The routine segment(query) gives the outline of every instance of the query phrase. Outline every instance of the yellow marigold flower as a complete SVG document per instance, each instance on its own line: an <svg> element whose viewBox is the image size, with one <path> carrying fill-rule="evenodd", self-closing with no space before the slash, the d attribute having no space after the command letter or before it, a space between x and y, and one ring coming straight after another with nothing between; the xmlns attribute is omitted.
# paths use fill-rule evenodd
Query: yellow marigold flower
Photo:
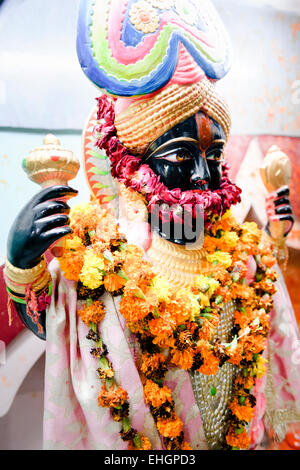
<svg viewBox="0 0 300 470"><path fill-rule="evenodd" d="M197 295L193 294L189 289L183 288L178 290L175 297L179 300L180 299L181 301L185 306L186 311L190 320L194 320L195 316L199 314L200 307L199 309L199 303L197 299Z"/></svg>
<svg viewBox="0 0 300 470"><path fill-rule="evenodd" d="M206 295L201 293L199 294L201 306L202 308L205 307L209 307L210 305L209 297Z"/></svg>
<svg viewBox="0 0 300 470"><path fill-rule="evenodd" d="M261 238L261 232L255 222L246 222L240 227L242 228L242 232L241 241L246 244L258 244Z"/></svg>
<svg viewBox="0 0 300 470"><path fill-rule="evenodd" d="M219 263L223 265L226 269L232 264L232 259L229 253L224 252L220 251L216 251L215 253L206 255L207 260L211 263Z"/></svg>
<svg viewBox="0 0 300 470"><path fill-rule="evenodd" d="M223 244L223 242L227 249L231 250L235 248L237 244L239 239L238 235L234 232L225 231L221 238L221 244Z"/></svg>
<svg viewBox="0 0 300 470"><path fill-rule="evenodd" d="M260 355L259 355L257 360L252 367L252 370L256 377L259 378L263 377L266 373L267 372L267 368L265 365L268 361Z"/></svg>
<svg viewBox="0 0 300 470"><path fill-rule="evenodd" d="M213 278L209 278L203 275L199 275L196 279L194 285L202 292L200 293L205 294L209 299L212 295L220 285L220 283L214 279Z"/></svg>
<svg viewBox="0 0 300 470"><path fill-rule="evenodd" d="M102 257L96 255L91 249L87 249L84 256L84 263L81 272L79 276L80 281L87 287L91 289L97 288L103 284L103 280L104 260Z"/></svg>
<svg viewBox="0 0 300 470"><path fill-rule="evenodd" d="M79 248L84 246L80 237L76 236L72 236L72 238L67 238L65 242L65 249L68 250L74 251L78 249Z"/></svg>
<svg viewBox="0 0 300 470"><path fill-rule="evenodd" d="M167 301L170 299L171 291L171 287L169 283L165 278L156 276L152 279L151 286L152 290L157 297L159 301Z"/></svg>

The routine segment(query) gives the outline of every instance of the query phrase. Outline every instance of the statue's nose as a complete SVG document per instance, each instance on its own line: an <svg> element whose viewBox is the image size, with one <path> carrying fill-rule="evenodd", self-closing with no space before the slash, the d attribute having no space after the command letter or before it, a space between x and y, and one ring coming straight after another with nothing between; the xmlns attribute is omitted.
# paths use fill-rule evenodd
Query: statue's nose
<svg viewBox="0 0 300 470"><path fill-rule="evenodd" d="M190 181L193 187L193 189L198 189L203 190L208 189L211 179L210 173L208 167L205 155L200 154L198 159L197 157L195 160L195 166L193 172L191 176Z"/></svg>

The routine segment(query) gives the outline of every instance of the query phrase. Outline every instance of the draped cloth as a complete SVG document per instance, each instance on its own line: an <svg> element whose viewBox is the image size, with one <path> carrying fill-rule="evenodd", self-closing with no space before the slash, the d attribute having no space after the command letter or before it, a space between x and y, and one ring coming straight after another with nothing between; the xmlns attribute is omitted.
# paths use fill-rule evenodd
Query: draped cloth
<svg viewBox="0 0 300 470"><path fill-rule="evenodd" d="M119 434L122 425L113 421L109 409L98 407L96 398L102 386L96 372L98 361L89 353L93 343L86 338L89 329L80 319L76 313L78 304L75 283L65 279L60 270L58 261L54 259L49 266L53 282L52 301L47 313L47 332L45 388L44 435L44 449L86 449L121 450L127 448L127 443L122 441ZM292 307L283 279L280 275L274 300L275 307L272 316L268 352L270 360L268 376L258 382L255 390L257 405L251 431L253 449L263 437L262 417L269 427L273 426L277 435L283 439L287 422L300 421L300 347L299 336ZM117 382L129 393L130 414L132 427L150 439L153 449L162 449L163 447L148 406L144 404L142 383L138 371L139 350L134 336L126 329L118 307L120 300L106 293L102 298L106 311L106 315L100 326L100 334L109 351L108 359L112 362ZM200 413L195 400L189 376L185 371L172 367L166 375L166 385L172 389L177 414L184 423L185 438L195 450L207 449ZM264 394L265 386L267 401Z"/></svg>
<svg viewBox="0 0 300 470"><path fill-rule="evenodd" d="M97 396L101 388L101 383L96 372L98 361L89 354L93 343L86 338L88 328L76 314L77 306L76 284L64 278L60 270L58 260L53 260L49 266L53 282L52 301L47 313L47 335L45 385L44 438L44 449L100 450L127 449L127 443L122 441L119 434L122 425L113 421L109 409L98 407ZM117 382L129 393L130 414L132 427L150 439L153 449L163 449L162 444L150 412L143 399L143 389L136 365L139 356L135 340L125 327L124 320L119 313L118 304L121 298L114 298L107 293L101 298L107 311L100 328L100 334L109 351L108 359L112 362ZM196 449L207 449L202 427L200 413L196 404L188 374L184 371L174 368L166 375L166 385L172 389L178 415L184 423L185 439Z"/></svg>

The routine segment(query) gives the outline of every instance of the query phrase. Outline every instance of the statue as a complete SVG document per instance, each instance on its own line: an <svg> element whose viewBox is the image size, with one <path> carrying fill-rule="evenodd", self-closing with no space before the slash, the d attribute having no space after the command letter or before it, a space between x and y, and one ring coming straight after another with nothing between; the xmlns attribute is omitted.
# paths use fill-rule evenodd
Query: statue
<svg viewBox="0 0 300 470"><path fill-rule="evenodd" d="M66 200L78 192L66 185L78 169L76 162L47 148L49 158L42 164L39 151L31 171L29 156L24 162L25 170L39 182L47 180L46 186L20 212L9 234L6 265L7 289L25 324L42 339L47 338L44 435L46 448L85 449L157 449L176 450L260 448L265 433L283 439L287 423L299 421L299 404L296 399L300 384L297 370L298 334L291 306L275 258L274 223L278 222L280 230L276 234L280 251L294 222L288 196L288 179L273 187L269 200L270 226L261 232L254 222L237 223L229 209L240 201L242 191L228 178L228 168L223 156L231 125L228 107L216 89L216 82L229 71L230 51L228 37L210 1L151 0L145 1L88 0L80 3L77 49L81 66L88 77L102 92L84 130L84 164L92 200L70 210ZM274 349L266 344L269 336L288 357L281 358L286 370L282 380L278 371ZM50 246L56 258L47 266L44 254ZM44 145L59 145L55 138L47 136ZM272 178L265 167L262 171L267 186ZM283 324L276 313L278 305L282 308ZM282 387L275 398L273 390ZM47 177L40 179L40 168Z"/></svg>

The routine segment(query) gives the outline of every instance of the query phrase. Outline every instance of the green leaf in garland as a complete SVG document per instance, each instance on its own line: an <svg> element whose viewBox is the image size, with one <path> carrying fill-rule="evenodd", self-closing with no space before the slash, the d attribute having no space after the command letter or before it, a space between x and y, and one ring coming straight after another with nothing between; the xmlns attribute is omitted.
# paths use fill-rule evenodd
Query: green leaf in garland
<svg viewBox="0 0 300 470"><path fill-rule="evenodd" d="M157 308L155 307L153 314L155 317L155 318L159 319L160 317L159 313Z"/></svg>
<svg viewBox="0 0 300 470"><path fill-rule="evenodd" d="M200 315L202 315L200 316L208 319L214 318L213 317L213 315L209 313L202 312Z"/></svg>
<svg viewBox="0 0 300 470"><path fill-rule="evenodd" d="M110 367L108 362L106 358L105 357L101 357L99 360L99 367L104 370L110 369L108 368Z"/></svg>
<svg viewBox="0 0 300 470"><path fill-rule="evenodd" d="M106 388L107 390L111 390L110 389L115 383L113 378L107 378L106 380L105 378L105 382Z"/></svg>
<svg viewBox="0 0 300 470"><path fill-rule="evenodd" d="M241 275L237 272L235 272L231 274L231 279L232 277L233 282L237 282L239 280L240 276Z"/></svg>
<svg viewBox="0 0 300 470"><path fill-rule="evenodd" d="M133 440L134 444L135 447L139 449L141 448L142 444L142 442L139 434L137 433L134 438Z"/></svg>
<svg viewBox="0 0 300 470"><path fill-rule="evenodd" d="M124 432L128 432L131 428L131 426L130 421L128 417L127 417L122 420L122 427Z"/></svg>
<svg viewBox="0 0 300 470"><path fill-rule="evenodd" d="M243 433L244 429L243 426L238 427L240 428L235 428L235 434L239 435Z"/></svg>
<svg viewBox="0 0 300 470"><path fill-rule="evenodd" d="M104 258L109 261L111 262L115 261L114 260L112 253L109 250L105 250L103 254Z"/></svg>
<svg viewBox="0 0 300 470"><path fill-rule="evenodd" d="M93 157L103 160L107 159L108 157L105 155L100 154L92 150L88 150L88 152L87 153Z"/></svg>
<svg viewBox="0 0 300 470"><path fill-rule="evenodd" d="M119 276L127 281L128 281L128 278L124 271L122 269L117 272L117 273Z"/></svg>
<svg viewBox="0 0 300 470"><path fill-rule="evenodd" d="M215 300L216 305L220 304L220 302L221 304L223 300L223 296L219 295L218 295Z"/></svg>
<svg viewBox="0 0 300 470"><path fill-rule="evenodd" d="M134 294L135 297L145 300L146 298L146 297L140 288L136 288L138 289Z"/></svg>

